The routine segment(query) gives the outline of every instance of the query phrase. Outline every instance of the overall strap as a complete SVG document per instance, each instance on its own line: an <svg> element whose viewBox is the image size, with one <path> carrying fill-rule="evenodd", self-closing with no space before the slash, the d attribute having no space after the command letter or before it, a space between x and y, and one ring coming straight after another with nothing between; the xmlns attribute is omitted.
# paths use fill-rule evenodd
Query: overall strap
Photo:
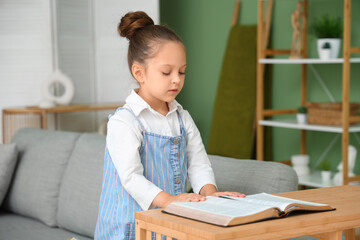
<svg viewBox="0 0 360 240"><path fill-rule="evenodd" d="M185 125L184 124L180 114L178 110L176 111L177 113L180 125L180 129L183 131L184 131L185 134Z"/></svg>

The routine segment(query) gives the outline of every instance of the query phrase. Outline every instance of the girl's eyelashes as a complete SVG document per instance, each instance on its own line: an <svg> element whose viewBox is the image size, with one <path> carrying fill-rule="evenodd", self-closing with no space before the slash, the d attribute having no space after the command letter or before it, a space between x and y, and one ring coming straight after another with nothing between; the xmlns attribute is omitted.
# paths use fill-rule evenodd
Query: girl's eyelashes
<svg viewBox="0 0 360 240"><path fill-rule="evenodd" d="M168 76L172 73L170 72L162 72L163 75ZM179 72L180 75L185 75L185 72Z"/></svg>

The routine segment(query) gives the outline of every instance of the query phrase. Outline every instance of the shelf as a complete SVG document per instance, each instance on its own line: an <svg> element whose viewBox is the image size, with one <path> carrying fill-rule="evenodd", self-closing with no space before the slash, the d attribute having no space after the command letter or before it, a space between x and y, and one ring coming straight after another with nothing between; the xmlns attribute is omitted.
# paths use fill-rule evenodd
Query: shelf
<svg viewBox="0 0 360 240"><path fill-rule="evenodd" d="M360 57L358 56L351 58L351 54L356 53L360 53L360 47L351 47L351 30L350 26L351 20L351 0L344 0L343 29L342 47L343 53L342 58L331 59L325 60L317 58L307 58L308 48L307 42L308 32L308 24L303 24L301 31L301 40L302 46L300 48L294 48L296 42L293 38L292 47L293 51L301 50L301 58L297 59L290 59L291 49L268 49L267 45L272 22L271 14L273 9L272 7L273 1L267 1L267 6L265 11L264 1L258 1L257 42L258 44L257 57L256 106L256 110L260 119L257 122L256 153L256 159L261 160L265 160L264 151L264 126L279 127L290 129L308 130L314 131L340 133L342 138L341 145L341 158L342 162L347 161L348 157L349 133L360 132L360 123L349 125L348 122L357 122L359 117L353 118L347 115L347 112L340 112L344 115L345 125L345 129L341 126L330 126L310 124L298 124L294 118L287 120L280 118L277 120L264 120L265 115L292 114L294 109L290 109L290 112L284 110L280 111L271 109L264 109L266 88L265 79L265 64L296 64L301 67L301 71L296 73L301 81L299 86L294 87L300 87L300 95L301 105L305 105L308 101L307 99L308 81L306 63L312 69L314 64L337 64L342 66L336 70L342 74L342 81L339 85L339 90L342 90L342 102L348 103L351 86L350 85L350 70L354 64L349 63L360 63ZM308 20L308 0L298 2L300 8L303 23ZM302 131L300 138L300 149L302 153L306 153L306 132ZM317 187L324 187L324 185L310 185ZM345 177L346 181L344 185L348 184L348 178ZM274 58L265 58L268 56L274 56ZM321 85L325 85L320 78ZM346 170L343 175L346 176ZM283 55L278 57L277 55ZM286 81L286 78L282 80Z"/></svg>
<svg viewBox="0 0 360 240"><path fill-rule="evenodd" d="M3 143L9 143L17 130L21 128L27 127L47 129L47 119L48 113L56 114L76 112L92 111L115 110L121 106L125 104L123 103L99 104L81 104L59 105L49 108L41 108L37 106L32 106L12 108L2 109L3 117L2 125L3 133Z"/></svg>
<svg viewBox="0 0 360 240"><path fill-rule="evenodd" d="M311 172L309 175L297 177L299 178L299 185L303 185L304 186L320 188L323 187L328 187L339 186L339 184L334 183L334 181L332 179L329 181L324 182L321 177L321 172L319 171L313 171L315 172ZM360 182L350 182L351 185L360 185Z"/></svg>
<svg viewBox="0 0 360 240"><path fill-rule="evenodd" d="M259 59L259 63L266 64L340 64L344 63L343 58L338 58L334 59L324 60L318 58L298 59L289 59L285 58L281 59L263 58L264 59ZM360 58L351 58L350 61L352 63L360 63Z"/></svg>
<svg viewBox="0 0 360 240"><path fill-rule="evenodd" d="M118 109L117 108L124 105L124 103L111 103L107 104L103 103L105 104L79 104L61 105L57 105L53 107L49 108L41 108L37 106L29 106L25 107L11 108L4 109L2 110L6 113L10 113L14 114L19 113L35 113L35 114L44 112L47 113L64 113L68 112L89 111L110 110Z"/></svg>
<svg viewBox="0 0 360 240"><path fill-rule="evenodd" d="M294 129L307 130L316 131L327 132L342 133L343 131L342 127L338 126L317 125L313 124L299 124L296 119L281 119L277 120L262 120L258 123L261 125L266 126L278 127ZM349 132L360 132L360 124L355 124L350 126L349 127Z"/></svg>

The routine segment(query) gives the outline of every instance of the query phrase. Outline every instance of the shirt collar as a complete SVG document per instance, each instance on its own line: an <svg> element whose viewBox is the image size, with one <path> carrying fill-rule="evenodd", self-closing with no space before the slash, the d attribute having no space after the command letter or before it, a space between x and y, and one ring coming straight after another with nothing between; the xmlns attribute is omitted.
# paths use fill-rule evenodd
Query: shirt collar
<svg viewBox="0 0 360 240"><path fill-rule="evenodd" d="M135 90L132 90L130 95L126 98L126 104L129 106L136 116L140 116L139 115L143 110L147 109L153 112L157 112L151 108L149 104L138 95ZM168 115L169 114L174 112L178 109L180 113L183 109L183 108L176 100L172 100L174 101L168 103L169 111Z"/></svg>

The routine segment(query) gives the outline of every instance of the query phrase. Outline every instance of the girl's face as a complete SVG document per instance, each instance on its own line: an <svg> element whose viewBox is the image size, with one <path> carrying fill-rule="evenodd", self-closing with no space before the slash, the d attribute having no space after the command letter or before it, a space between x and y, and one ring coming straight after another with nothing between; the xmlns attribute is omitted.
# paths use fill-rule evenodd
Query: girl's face
<svg viewBox="0 0 360 240"><path fill-rule="evenodd" d="M133 65L132 69L135 77L140 85L139 95L155 110L162 109L167 105L166 103L173 101L180 92L184 84L186 64L186 53L182 43L172 41L168 41L161 44L154 57L151 58L146 61L146 66L141 66L137 67Z"/></svg>

